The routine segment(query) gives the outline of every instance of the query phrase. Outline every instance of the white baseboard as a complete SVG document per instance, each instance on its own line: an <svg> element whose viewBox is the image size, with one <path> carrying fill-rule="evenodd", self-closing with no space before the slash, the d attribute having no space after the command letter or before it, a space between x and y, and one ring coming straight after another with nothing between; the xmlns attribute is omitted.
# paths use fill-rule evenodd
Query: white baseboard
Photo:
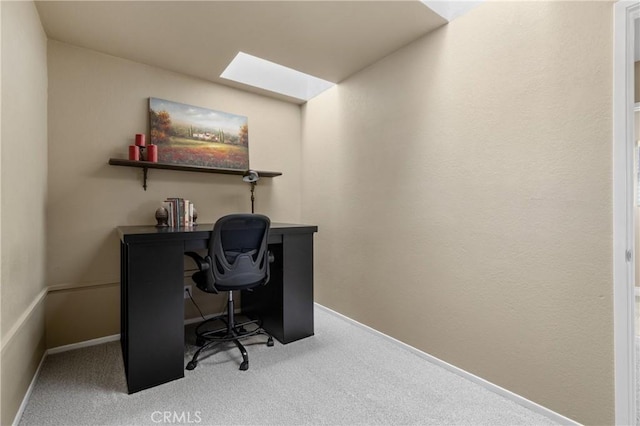
<svg viewBox="0 0 640 426"><path fill-rule="evenodd" d="M45 356L48 355L60 353L73 350L97 345L114 341L119 341L121 336L120 334L113 334L115 335L106 336L94 339L89 340L66 345L59 346L49 349L45 351ZM195 318L187 319L184 320L184 325L187 325L203 321L199 316ZM205 320L210 318L221 314L211 314L209 315L205 315Z"/></svg>
<svg viewBox="0 0 640 426"><path fill-rule="evenodd" d="M93 346L120 340L121 334L113 334L115 335L106 336L98 338L66 345L59 346L45 350L37 369L33 376L30 384L24 396L20 406L12 423L13 426L16 426L19 422L25 409L36 382L38 378L43 364L47 356L87 347ZM184 321L185 326L186 325L202 321L202 318L192 318ZM206 315L205 318L209 318L220 314L213 314L211 315Z"/></svg>
<svg viewBox="0 0 640 426"><path fill-rule="evenodd" d="M30 384L24 396L21 404L11 425L16 426L21 418L40 373L42 367L47 356L50 355L69 351L82 348L120 340L120 334L108 336L75 343L56 347L45 350L45 351L33 376Z"/></svg>
<svg viewBox="0 0 640 426"><path fill-rule="evenodd" d="M473 382L492 392L504 397L530 410L549 418L554 421L560 424L570 426L575 426L580 424L571 419L564 416L495 384L433 356L383 333L346 316L317 303L314 303L316 307L345 320L371 333L384 338L404 348L426 360Z"/></svg>
<svg viewBox="0 0 640 426"><path fill-rule="evenodd" d="M226 310L222 312L212 314L208 314L204 316L204 320L203 319L202 317L197 317L189 319L184 320L184 325L187 325L203 321L217 316L222 316L220 315L226 314ZM241 314L241 308L237 308L233 310L235 314Z"/></svg>
<svg viewBox="0 0 640 426"><path fill-rule="evenodd" d="M35 386L36 381L38 377L46 357L47 352L45 351L35 372L33 376L29 386L24 396L17 412L12 423L12 426L17 426L20 420L28 402L30 396Z"/></svg>
<svg viewBox="0 0 640 426"><path fill-rule="evenodd" d="M51 348L45 351L45 356L64 352L87 347L93 346L101 344L120 340L120 334L115 334L85 341L75 343Z"/></svg>

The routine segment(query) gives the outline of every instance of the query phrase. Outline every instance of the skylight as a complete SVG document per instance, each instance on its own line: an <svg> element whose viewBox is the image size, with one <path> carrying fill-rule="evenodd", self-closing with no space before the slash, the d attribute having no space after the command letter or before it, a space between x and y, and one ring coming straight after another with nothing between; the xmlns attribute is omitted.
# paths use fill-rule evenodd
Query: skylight
<svg viewBox="0 0 640 426"><path fill-rule="evenodd" d="M460 0L453 1L431 0L421 0L422 3L441 16L450 22L455 19L463 15L480 4L484 0L472 0L468 1Z"/></svg>
<svg viewBox="0 0 640 426"><path fill-rule="evenodd" d="M245 53L239 52L223 72L220 77L306 101L314 97L336 84L304 73Z"/></svg>

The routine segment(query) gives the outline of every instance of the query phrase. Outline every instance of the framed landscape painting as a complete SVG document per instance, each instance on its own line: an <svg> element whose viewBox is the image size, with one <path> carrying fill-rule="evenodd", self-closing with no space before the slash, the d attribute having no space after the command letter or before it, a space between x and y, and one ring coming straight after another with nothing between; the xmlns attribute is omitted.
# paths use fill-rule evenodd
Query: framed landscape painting
<svg viewBox="0 0 640 426"><path fill-rule="evenodd" d="M158 146L158 161L163 163L244 170L249 169L248 132L247 117L155 98L149 98L150 135L151 143Z"/></svg>

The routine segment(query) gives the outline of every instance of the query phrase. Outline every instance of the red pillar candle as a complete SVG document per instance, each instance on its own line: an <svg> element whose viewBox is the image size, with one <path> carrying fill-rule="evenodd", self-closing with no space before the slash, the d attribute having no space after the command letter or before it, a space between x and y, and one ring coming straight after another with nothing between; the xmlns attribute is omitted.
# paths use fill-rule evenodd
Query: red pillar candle
<svg viewBox="0 0 640 426"><path fill-rule="evenodd" d="M129 148L129 160L139 161L139 149L137 145L130 145Z"/></svg>
<svg viewBox="0 0 640 426"><path fill-rule="evenodd" d="M147 147L147 160L151 162L158 162L158 154L157 145L151 144Z"/></svg>
<svg viewBox="0 0 640 426"><path fill-rule="evenodd" d="M145 146L145 134L136 134L135 137L135 145L140 146Z"/></svg>

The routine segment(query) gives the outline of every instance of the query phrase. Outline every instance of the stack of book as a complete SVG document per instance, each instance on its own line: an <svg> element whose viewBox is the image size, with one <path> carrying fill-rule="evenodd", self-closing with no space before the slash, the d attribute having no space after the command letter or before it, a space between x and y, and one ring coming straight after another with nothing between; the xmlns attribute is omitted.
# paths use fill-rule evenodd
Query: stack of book
<svg viewBox="0 0 640 426"><path fill-rule="evenodd" d="M190 227L194 225L193 215L194 211L194 207L193 203L186 199L180 198L167 198L162 204L168 213L168 225L171 227Z"/></svg>

